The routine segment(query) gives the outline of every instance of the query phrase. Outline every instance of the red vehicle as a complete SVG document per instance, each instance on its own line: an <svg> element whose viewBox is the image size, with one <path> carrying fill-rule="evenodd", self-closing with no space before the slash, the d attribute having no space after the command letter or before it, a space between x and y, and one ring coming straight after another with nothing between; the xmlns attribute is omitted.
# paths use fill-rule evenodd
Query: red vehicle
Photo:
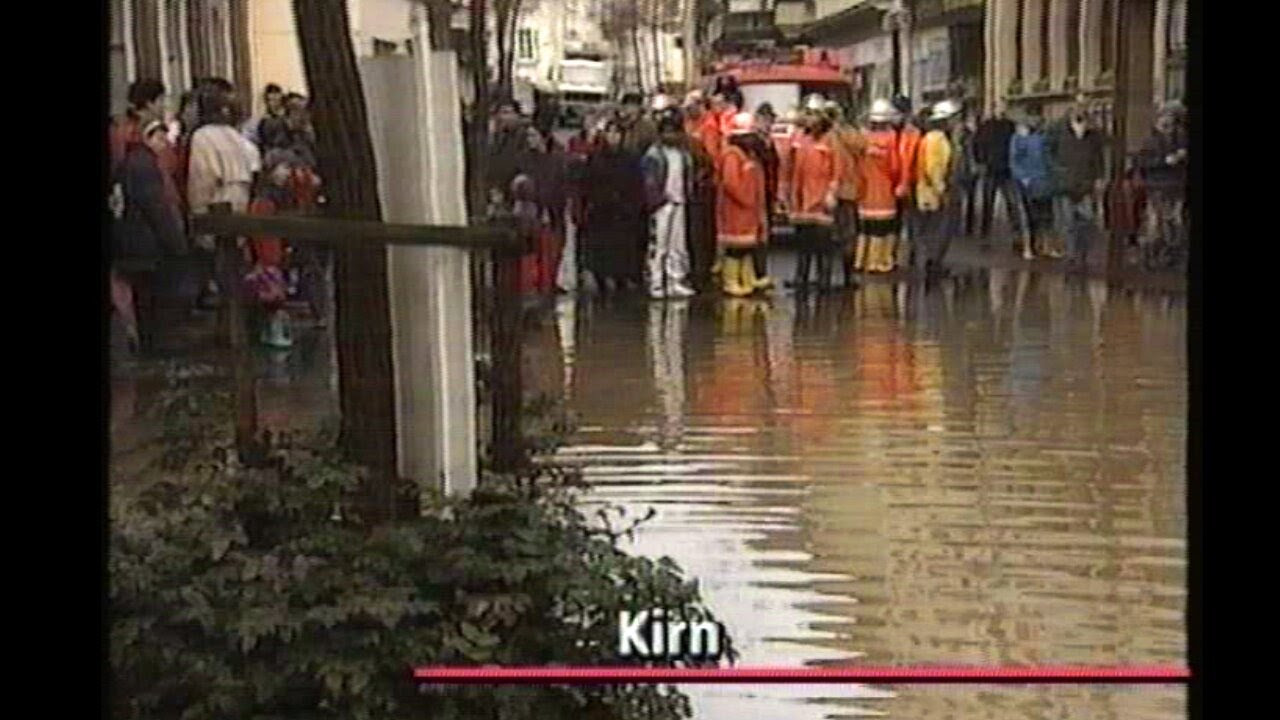
<svg viewBox="0 0 1280 720"><path fill-rule="evenodd" d="M770 56L746 58L728 57L714 65L705 85L713 88L718 78L732 77L742 95L744 111L754 112L766 102L772 106L778 119L772 133L781 163L779 196L784 199L786 179L789 175L790 140L795 129L786 119L791 111L801 109L807 97L815 94L848 108L853 99L854 83L851 76L841 67L832 51L812 48L796 48ZM775 231L783 235L791 233L786 225L775 225Z"/></svg>

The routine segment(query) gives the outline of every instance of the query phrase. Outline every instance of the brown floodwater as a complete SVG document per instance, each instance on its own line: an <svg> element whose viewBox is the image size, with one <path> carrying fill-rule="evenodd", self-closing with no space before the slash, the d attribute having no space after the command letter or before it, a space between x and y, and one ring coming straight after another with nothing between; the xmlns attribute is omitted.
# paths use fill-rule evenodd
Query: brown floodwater
<svg viewBox="0 0 1280 720"><path fill-rule="evenodd" d="M578 426L561 457L582 467L594 487L588 501L623 505L633 516L655 508L631 548L652 556L669 555L699 581L706 600L725 623L747 665L878 664L1185 664L1187 366L1185 297L1027 271L975 271L933 287L876 281L851 293L801 301L784 294L770 301L711 299L650 304L639 298L560 300L527 339L526 384L563 398ZM875 715L908 718L1182 718L1186 712L1185 690L1178 687L931 687L737 686L690 686L697 718L830 718Z"/></svg>
<svg viewBox="0 0 1280 720"><path fill-rule="evenodd" d="M639 297L561 299L533 317L526 340L525 386L563 399L577 426L561 458L580 465L594 487L586 502L623 505L632 516L656 509L630 549L653 556L669 555L699 582L706 600L725 623L746 665L876 664L1185 664L1186 575L1185 445L1187 436L1186 300L1183 295L1025 271L974 270L934 287L875 281L853 292L803 301L782 293L771 301L707 299L652 304ZM869 716L1009 720L1170 720L1186 716L1185 690L1167 686L724 686L687 686L699 720L746 718L812 720ZM264 425L304 425L337 412L331 339L324 332L301 332L292 352L263 354L259 396ZM124 477L140 464L148 425L137 413L160 380L113 366L112 438L115 472Z"/></svg>

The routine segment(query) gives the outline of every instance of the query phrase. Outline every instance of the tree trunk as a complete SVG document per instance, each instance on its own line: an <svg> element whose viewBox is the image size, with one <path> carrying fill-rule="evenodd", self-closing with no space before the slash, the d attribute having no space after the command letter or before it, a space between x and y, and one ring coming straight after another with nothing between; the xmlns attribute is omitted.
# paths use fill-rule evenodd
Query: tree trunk
<svg viewBox="0 0 1280 720"><path fill-rule="evenodd" d="M471 69L475 95L468 130L468 142L467 163L469 170L468 179L469 217L483 216L487 206L487 189L490 99L489 76L487 61L488 55L488 36L486 31L487 15L487 3L483 0L472 0L470 8L470 23Z"/></svg>
<svg viewBox="0 0 1280 720"><path fill-rule="evenodd" d="M513 70L517 28L521 3L520 0L508 0L496 6L497 14L497 38L499 62L498 73L498 82L499 96L505 100L513 97Z"/></svg>
<svg viewBox="0 0 1280 720"><path fill-rule="evenodd" d="M346 246L336 251L335 288L337 357L339 371L342 444L351 458L369 469L366 514L374 523L396 517L397 486L392 345L385 245ZM293 6L316 130L316 152L320 175L324 178L329 215L348 219L381 220L375 163L361 81L358 73L346 7L324 0L294 0Z"/></svg>

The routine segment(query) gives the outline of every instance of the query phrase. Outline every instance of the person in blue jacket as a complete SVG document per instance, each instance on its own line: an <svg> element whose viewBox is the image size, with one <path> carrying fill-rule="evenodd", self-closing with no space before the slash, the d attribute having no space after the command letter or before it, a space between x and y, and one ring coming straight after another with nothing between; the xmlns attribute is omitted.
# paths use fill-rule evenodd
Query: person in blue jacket
<svg viewBox="0 0 1280 720"><path fill-rule="evenodd" d="M1038 115L1028 114L1017 122L1015 132L1009 142L1009 159L1011 175L1017 186L1026 221L1023 231L1023 259L1033 260L1037 253L1053 257L1062 256L1048 246L1048 232L1052 226L1052 188L1049 157L1041 119Z"/></svg>

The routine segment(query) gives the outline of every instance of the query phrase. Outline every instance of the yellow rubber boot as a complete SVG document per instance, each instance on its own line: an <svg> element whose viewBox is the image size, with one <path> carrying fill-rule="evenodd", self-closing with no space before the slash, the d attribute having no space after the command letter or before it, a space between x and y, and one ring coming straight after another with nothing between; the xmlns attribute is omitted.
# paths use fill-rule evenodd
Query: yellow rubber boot
<svg viewBox="0 0 1280 720"><path fill-rule="evenodd" d="M732 257L726 255L721 261L722 291L732 297L741 297L750 294L751 290L741 286L741 259Z"/></svg>
<svg viewBox="0 0 1280 720"><path fill-rule="evenodd" d="M859 235L856 239L854 258L854 269L860 272L867 269L868 239L866 235Z"/></svg>
<svg viewBox="0 0 1280 720"><path fill-rule="evenodd" d="M894 271L897 263L896 254L898 239L896 236L889 236L883 239L884 254L882 264L884 272L889 273Z"/></svg>
<svg viewBox="0 0 1280 720"><path fill-rule="evenodd" d="M755 273L754 260L749 254L739 260L740 276L740 284L747 295L763 289L759 284L759 279Z"/></svg>
<svg viewBox="0 0 1280 720"><path fill-rule="evenodd" d="M871 273L882 273L883 238L877 236L873 236L868 239L868 244L866 252L865 265L867 271Z"/></svg>
<svg viewBox="0 0 1280 720"><path fill-rule="evenodd" d="M743 261L752 267L752 271L751 275L752 279L750 287L755 291L767 292L774 287L774 281L769 275L759 276L756 275L754 269L754 257L750 256Z"/></svg>

